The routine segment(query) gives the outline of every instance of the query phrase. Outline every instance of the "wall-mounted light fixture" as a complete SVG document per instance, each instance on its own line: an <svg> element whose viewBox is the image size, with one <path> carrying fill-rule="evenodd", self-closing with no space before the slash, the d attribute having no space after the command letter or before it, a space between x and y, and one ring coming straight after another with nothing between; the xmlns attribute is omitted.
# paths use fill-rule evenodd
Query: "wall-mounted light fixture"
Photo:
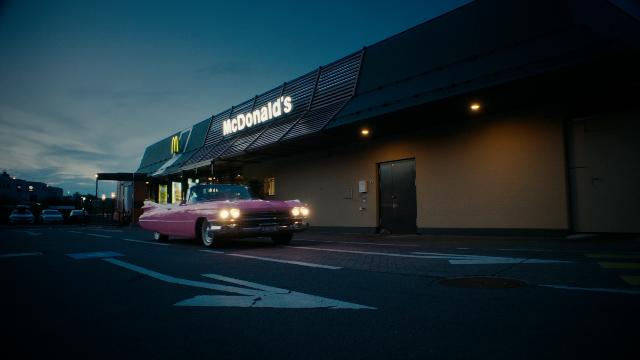
<svg viewBox="0 0 640 360"><path fill-rule="evenodd" d="M363 129L362 131L361 129L361 134L366 136L367 135L369 134L369 130L367 129Z"/></svg>
<svg viewBox="0 0 640 360"><path fill-rule="evenodd" d="M476 103L475 103L470 106L471 110L476 111L478 111L480 109L480 105Z"/></svg>

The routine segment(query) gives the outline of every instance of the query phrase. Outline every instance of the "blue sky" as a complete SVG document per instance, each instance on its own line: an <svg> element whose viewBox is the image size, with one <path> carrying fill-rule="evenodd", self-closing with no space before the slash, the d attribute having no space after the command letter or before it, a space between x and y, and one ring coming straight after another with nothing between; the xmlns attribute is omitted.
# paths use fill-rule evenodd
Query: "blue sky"
<svg viewBox="0 0 640 360"><path fill-rule="evenodd" d="M132 172L137 169L147 146L290 80L465 4L471 0L397 1L352 1L348 0L304 1L119 1L64 0L56 1L0 1L0 168L15 177L62 187L65 193L95 193L95 173ZM110 185L101 183L101 191L111 192Z"/></svg>

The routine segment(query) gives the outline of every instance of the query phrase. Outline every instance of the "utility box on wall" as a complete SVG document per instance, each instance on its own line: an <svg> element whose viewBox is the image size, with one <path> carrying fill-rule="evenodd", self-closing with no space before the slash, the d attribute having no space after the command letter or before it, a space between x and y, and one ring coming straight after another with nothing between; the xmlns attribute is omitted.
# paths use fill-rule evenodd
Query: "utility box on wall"
<svg viewBox="0 0 640 360"><path fill-rule="evenodd" d="M366 181L359 181L359 193L367 193L367 185Z"/></svg>

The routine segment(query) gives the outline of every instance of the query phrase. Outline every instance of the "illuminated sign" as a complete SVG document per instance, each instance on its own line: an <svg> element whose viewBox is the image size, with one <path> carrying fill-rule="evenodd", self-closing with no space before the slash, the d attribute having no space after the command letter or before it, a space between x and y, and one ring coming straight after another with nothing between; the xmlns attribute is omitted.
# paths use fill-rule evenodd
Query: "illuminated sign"
<svg viewBox="0 0 640 360"><path fill-rule="evenodd" d="M176 134L176 136L172 137L171 148L171 154L179 153L180 151L180 147L179 138Z"/></svg>
<svg viewBox="0 0 640 360"><path fill-rule="evenodd" d="M270 102L261 108L245 114L239 114L236 118L223 121L223 135L228 135L273 119L292 111L291 97L281 97L274 102Z"/></svg>

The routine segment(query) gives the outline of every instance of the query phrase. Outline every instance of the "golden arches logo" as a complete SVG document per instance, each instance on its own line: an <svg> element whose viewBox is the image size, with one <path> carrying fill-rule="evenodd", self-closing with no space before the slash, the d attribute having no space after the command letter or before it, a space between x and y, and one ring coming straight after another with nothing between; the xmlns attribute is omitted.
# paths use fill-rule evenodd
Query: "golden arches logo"
<svg viewBox="0 0 640 360"><path fill-rule="evenodd" d="M174 136L173 138L172 136L171 149L171 154L179 153L180 151L180 143L179 138L178 136Z"/></svg>

